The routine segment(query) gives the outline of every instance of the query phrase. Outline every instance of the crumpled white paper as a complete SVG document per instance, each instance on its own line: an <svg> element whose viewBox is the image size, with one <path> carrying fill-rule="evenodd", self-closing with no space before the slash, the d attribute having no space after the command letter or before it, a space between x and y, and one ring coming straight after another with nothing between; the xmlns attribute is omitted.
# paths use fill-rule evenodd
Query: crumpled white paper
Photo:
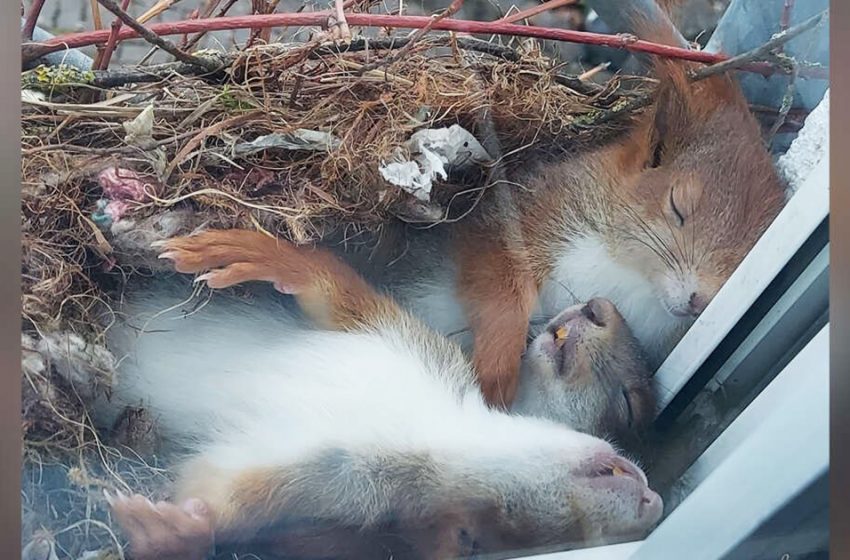
<svg viewBox="0 0 850 560"><path fill-rule="evenodd" d="M402 149L397 149L392 162L382 163L379 170L384 179L423 201L429 201L434 179L438 177L444 181L447 177L446 166L462 167L471 164L491 161L491 157L472 134L460 126L455 124L447 128L418 130L404 145ZM413 160L406 158L405 152L409 152Z"/></svg>
<svg viewBox="0 0 850 560"><path fill-rule="evenodd" d="M128 145L140 145L153 140L152 136L154 121L154 105L148 105L140 114L130 121L124 122L123 125L126 134L124 140Z"/></svg>

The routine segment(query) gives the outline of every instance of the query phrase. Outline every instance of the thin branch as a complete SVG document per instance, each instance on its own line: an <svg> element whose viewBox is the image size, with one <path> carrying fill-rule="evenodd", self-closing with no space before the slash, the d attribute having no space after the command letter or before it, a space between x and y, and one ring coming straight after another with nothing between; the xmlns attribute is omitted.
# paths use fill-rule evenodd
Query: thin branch
<svg viewBox="0 0 850 560"><path fill-rule="evenodd" d="M362 76L367 72L376 68L380 65L389 65L409 53L415 43L418 41L436 25L441 21L451 16L459 11L463 5L464 0L453 0L448 8L442 13L431 18L431 23L422 28L412 35L409 40L399 51L392 55L374 63L365 65L359 70L358 74Z"/></svg>
<svg viewBox="0 0 850 560"><path fill-rule="evenodd" d="M783 126L792 107L796 90L796 86L797 66L792 59L788 58L792 73L781 103L778 115L767 135L766 140L767 147L771 148L776 135Z"/></svg>
<svg viewBox="0 0 850 560"><path fill-rule="evenodd" d="M204 59L185 53L166 40L161 38L156 31L148 29L139 23L112 0L98 0L101 5L111 12L131 29L121 29L116 35L123 35L125 31L131 31L140 36L150 43L173 55L177 59L188 64L195 64L205 68L210 71L218 69L211 60Z"/></svg>
<svg viewBox="0 0 850 560"><path fill-rule="evenodd" d="M533 17L534 16L544 12L566 6L575 4L578 0L548 0L548 1L533 7L506 16L496 21L507 23L512 23Z"/></svg>
<svg viewBox="0 0 850 560"><path fill-rule="evenodd" d="M203 31L193 36L187 43L186 48L191 49L206 35L206 31ZM220 9L219 13L214 17L219 18L224 17L233 5L235 4L236 0L229 0L225 6ZM204 15L205 18L209 18L212 12L221 0L216 0L215 2L210 4L210 9Z"/></svg>
<svg viewBox="0 0 850 560"><path fill-rule="evenodd" d="M597 74L605 70L610 66L611 62L604 62L592 68L577 76L578 80L584 81L588 80Z"/></svg>
<svg viewBox="0 0 850 560"><path fill-rule="evenodd" d="M37 22L45 2L45 0L33 0L30 6L30 9L27 13L24 25L22 29L22 36L24 41L31 41Z"/></svg>
<svg viewBox="0 0 850 560"><path fill-rule="evenodd" d="M112 56L117 44L117 37L122 25L122 20L116 17L111 26L111 32L105 47L99 51L92 67L99 70L104 70L108 68ZM121 8L126 12L130 4L130 0L123 0Z"/></svg>
<svg viewBox="0 0 850 560"><path fill-rule="evenodd" d="M92 15L94 29L99 30L103 28L100 10L97 0L90 0L91 11Z"/></svg>
<svg viewBox="0 0 850 560"><path fill-rule="evenodd" d="M785 0L783 5L783 9L780 20L780 31L785 31L789 29L790 25L791 13L793 9L794 5L794 0Z"/></svg>
<svg viewBox="0 0 850 560"><path fill-rule="evenodd" d="M610 35L570 30L527 26L496 22L485 22L447 18L436 23L428 16L403 16L355 13L346 16L350 25L365 27L422 28L430 24L434 30L463 32L474 34L494 34L591 44L635 52L643 52L667 58L673 58L711 64L729 60L728 56L666 45L641 40L631 35ZM321 26L327 21L327 13L279 13L266 15L234 16L158 23L150 26L149 31L158 35L180 35L196 32L286 26ZM89 31L60 36L41 43L25 43L22 47L22 61L27 62L53 52L81 47L105 41L108 35L102 31ZM768 75L777 71L772 65L765 63L750 63L737 69L762 73ZM801 70L800 75L828 79L828 72L823 68L812 68L810 72ZM140 36L136 30L124 28L119 35L119 41Z"/></svg>
<svg viewBox="0 0 850 560"><path fill-rule="evenodd" d="M180 0L159 0L156 4L136 19L140 24L144 24L154 18L160 15L169 9Z"/></svg>
<svg viewBox="0 0 850 560"><path fill-rule="evenodd" d="M691 74L692 79L699 80L734 69L739 69L760 60L764 60L770 56L772 52L799 35L816 27L828 16L828 9L791 28L776 34L764 44L750 51L710 66L698 69Z"/></svg>
<svg viewBox="0 0 850 560"><path fill-rule="evenodd" d="M97 0L90 0L90 7L94 29L99 30L103 28L102 18L101 17L100 6ZM92 65L93 70L99 68L103 57L104 45L99 43L96 47L96 55Z"/></svg>

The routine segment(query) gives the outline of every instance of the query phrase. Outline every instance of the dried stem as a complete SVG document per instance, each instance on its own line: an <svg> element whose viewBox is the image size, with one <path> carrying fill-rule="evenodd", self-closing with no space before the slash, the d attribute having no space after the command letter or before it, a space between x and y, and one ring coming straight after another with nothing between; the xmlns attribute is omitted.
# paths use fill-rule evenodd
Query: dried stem
<svg viewBox="0 0 850 560"><path fill-rule="evenodd" d="M692 79L699 80L734 69L741 69L757 61L769 58L774 51L801 34L818 26L828 16L828 9L793 27L776 34L763 45L747 52L710 66L698 69L691 74ZM791 71L787 68L783 68L787 72Z"/></svg>
<svg viewBox="0 0 850 560"><path fill-rule="evenodd" d="M98 0L98 2L111 12L131 29L125 29L119 30L116 35L122 34L126 31L131 31L140 36L150 43L173 55L177 59L188 64L194 64L205 68L210 71L216 70L217 66L210 60L204 59L185 53L168 41L160 37L157 32L147 29L120 7L112 0Z"/></svg>
<svg viewBox="0 0 850 560"><path fill-rule="evenodd" d="M548 1L533 7L506 16L496 21L507 23L512 23L533 17L534 16L544 12L566 6L575 4L577 0L548 0Z"/></svg>
<svg viewBox="0 0 850 560"><path fill-rule="evenodd" d="M376 68L380 65L388 65L399 59L409 53L415 43L421 39L424 35L432 29L434 25L456 13L460 10L465 0L453 0L447 9L442 13L432 17L430 25L423 27L411 36L409 41L396 53L378 62L364 65L357 74L362 75Z"/></svg>
<svg viewBox="0 0 850 560"><path fill-rule="evenodd" d="M136 19L141 24L143 24L158 16L168 10L172 6L181 0L159 0L156 4L143 14Z"/></svg>
<svg viewBox="0 0 850 560"><path fill-rule="evenodd" d="M103 28L102 20L98 2L95 0L90 0L91 11L92 15L94 29L99 30Z"/></svg>
<svg viewBox="0 0 850 560"><path fill-rule="evenodd" d="M610 62L605 62L598 65L591 69L586 71L578 76L578 79L582 81L588 80L600 72L607 69L610 65Z"/></svg>
<svg viewBox="0 0 850 560"><path fill-rule="evenodd" d="M791 13L793 9L794 5L794 0L785 0L783 5L783 9L780 20L780 31L785 31L789 29L790 25Z"/></svg>
<svg viewBox="0 0 850 560"><path fill-rule="evenodd" d="M207 31L201 31L195 35L187 42L186 46L187 50L192 48L206 35ZM224 17L230 9L236 2L236 0L228 0L227 4L223 7L215 17L218 18ZM221 0L214 0L214 2L210 3L208 13L203 14L205 19L210 17L213 10L217 7Z"/></svg>
<svg viewBox="0 0 850 560"><path fill-rule="evenodd" d="M111 31L105 47L99 51L92 67L99 70L104 70L108 68L112 56L117 45L117 37L122 25L122 20L116 17L111 26ZM123 0L121 8L126 12L130 4L130 0Z"/></svg>
<svg viewBox="0 0 850 560"><path fill-rule="evenodd" d="M30 9L27 13L24 25L22 29L22 36L24 41L28 41L32 40L33 33L44 4L46 0L34 0L31 4Z"/></svg>
<svg viewBox="0 0 850 560"><path fill-rule="evenodd" d="M797 66L791 58L788 59L791 69L790 79L783 97L777 117L768 133L765 141L768 147L772 147L773 142L776 135L786 122L787 117L792 107L796 90Z"/></svg>
<svg viewBox="0 0 850 560"><path fill-rule="evenodd" d="M263 42L267 44L271 42L271 28L265 28L261 31L260 38ZM277 9L280 0L271 0L271 1L268 7L267 13L274 13Z"/></svg>
<svg viewBox="0 0 850 560"><path fill-rule="evenodd" d="M103 24L101 16L99 3L95 0L90 0L90 7L94 29L99 30L103 28ZM103 57L104 45L101 44L96 45L97 53L92 66L93 70L98 68Z"/></svg>

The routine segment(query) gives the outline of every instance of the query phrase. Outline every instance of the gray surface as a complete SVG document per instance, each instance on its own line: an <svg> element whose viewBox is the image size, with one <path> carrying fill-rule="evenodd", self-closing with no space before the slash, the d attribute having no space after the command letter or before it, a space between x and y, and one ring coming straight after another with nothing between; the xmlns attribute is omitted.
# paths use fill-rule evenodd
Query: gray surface
<svg viewBox="0 0 850 560"><path fill-rule="evenodd" d="M780 19L785 0L734 0L724 15L706 47L707 51L737 54L751 50L766 42L774 34L780 31ZM785 45L785 53L799 60L829 65L829 26L827 21L821 28L801 35ZM741 73L741 82L751 102L771 106L779 106L789 81L787 76L776 75L766 79L758 75ZM809 110L814 108L822 98L828 84L826 80L800 79L796 83L795 105ZM791 12L790 26L797 24L829 8L829 0L797 0Z"/></svg>

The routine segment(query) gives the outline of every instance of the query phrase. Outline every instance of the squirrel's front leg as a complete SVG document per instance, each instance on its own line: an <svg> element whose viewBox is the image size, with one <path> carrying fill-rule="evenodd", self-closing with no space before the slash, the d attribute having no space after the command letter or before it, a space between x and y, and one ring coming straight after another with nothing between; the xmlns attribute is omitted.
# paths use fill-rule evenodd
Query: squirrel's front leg
<svg viewBox="0 0 850 560"><path fill-rule="evenodd" d="M458 293L464 305L473 334L473 362L484 397L490 405L508 408L512 402L517 389L521 359L525 349L529 318L537 295L537 283L521 255L508 249L498 238L481 237L461 240L457 245L459 275L458 282Z"/></svg>
<svg viewBox="0 0 850 560"><path fill-rule="evenodd" d="M161 257L173 261L178 272L190 273L206 272L197 279L204 280L210 288L223 288L250 281L272 282L277 290L295 296L302 308L313 321L328 329L357 330L399 320L403 313L393 300L377 292L353 269L327 250L317 247L298 246L281 239L277 239L256 231L232 229L205 231L192 236L174 238L157 244L163 250Z"/></svg>

